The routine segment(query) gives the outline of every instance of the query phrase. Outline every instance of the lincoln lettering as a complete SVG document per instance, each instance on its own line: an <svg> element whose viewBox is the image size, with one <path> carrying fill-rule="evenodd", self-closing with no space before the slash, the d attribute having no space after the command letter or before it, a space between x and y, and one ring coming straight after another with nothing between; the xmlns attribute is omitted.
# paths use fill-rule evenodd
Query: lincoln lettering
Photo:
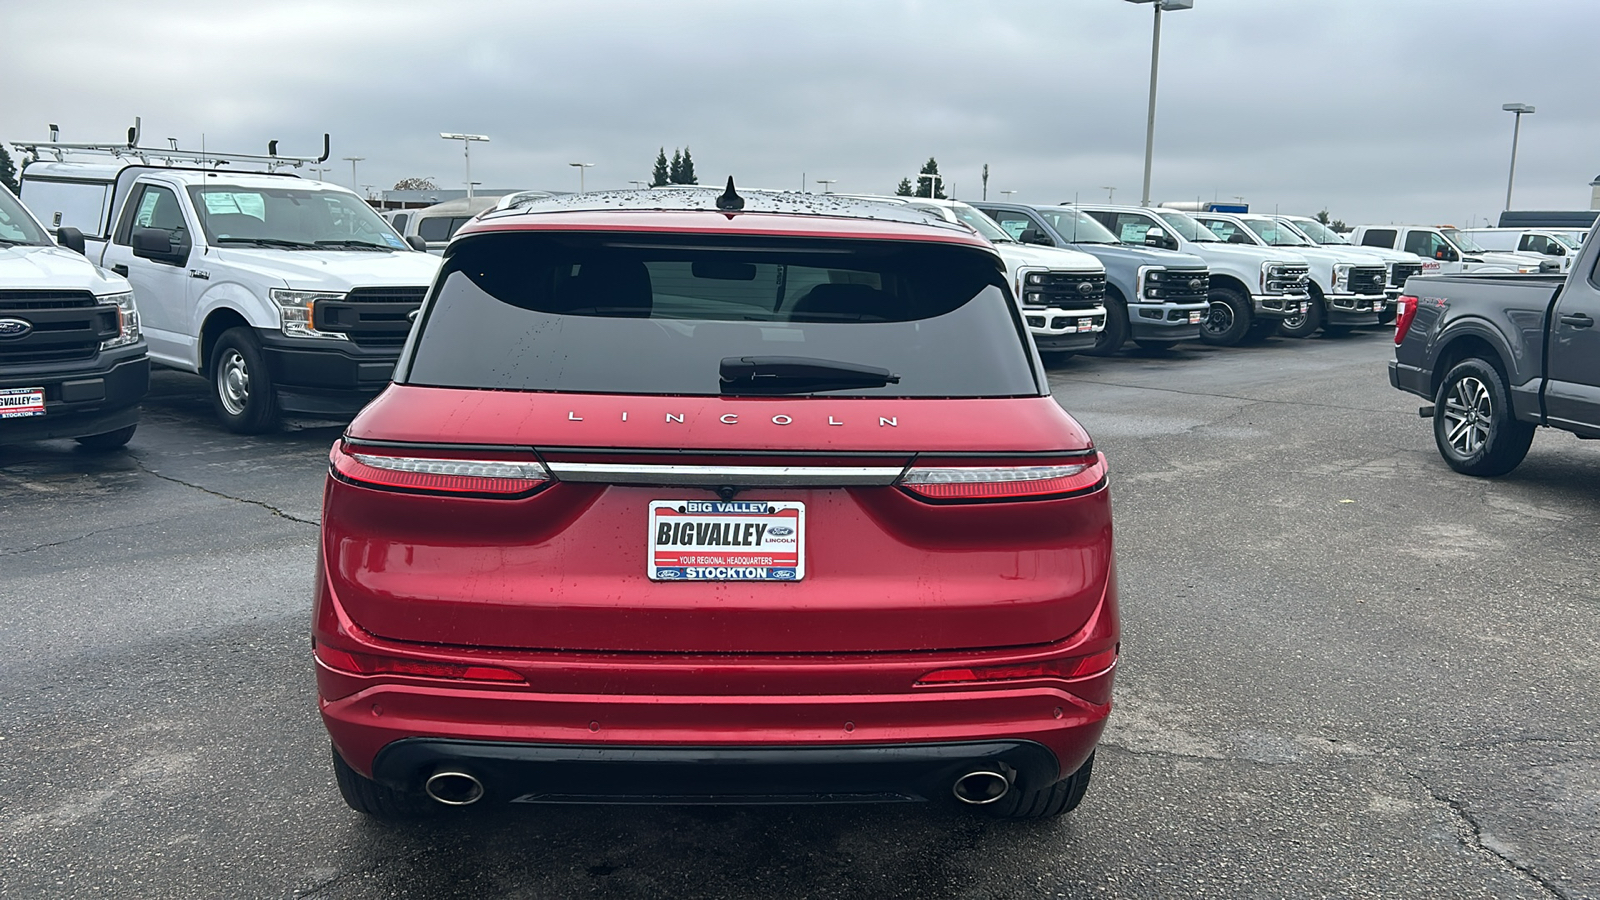
<svg viewBox="0 0 1600 900"><path fill-rule="evenodd" d="M656 546L759 546L769 525L756 523L661 522L658 526Z"/></svg>

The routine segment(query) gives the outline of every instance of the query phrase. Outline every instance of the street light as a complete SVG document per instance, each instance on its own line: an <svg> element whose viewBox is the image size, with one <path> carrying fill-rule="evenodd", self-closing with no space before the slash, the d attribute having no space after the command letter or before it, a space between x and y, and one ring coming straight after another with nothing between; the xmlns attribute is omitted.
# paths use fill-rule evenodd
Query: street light
<svg viewBox="0 0 1600 900"><path fill-rule="evenodd" d="M1010 189L1008 190L1001 190L1000 192L1003 196L1005 202L1009 202L1010 195L1018 192L1014 189Z"/></svg>
<svg viewBox="0 0 1600 900"><path fill-rule="evenodd" d="M1108 204L1114 202L1114 196L1115 186L1101 186L1101 189L1104 189L1108 191ZM1149 205L1147 203L1143 205Z"/></svg>
<svg viewBox="0 0 1600 900"><path fill-rule="evenodd" d="M917 176L918 178L919 190L922 180L927 179L930 183L930 190L929 197L934 198L941 190L940 185L944 184L942 176L935 174L922 173Z"/></svg>
<svg viewBox="0 0 1600 900"><path fill-rule="evenodd" d="M318 181L325 180L325 176L327 172L331 171L330 167L322 166L309 166L309 170L318 174Z"/></svg>
<svg viewBox="0 0 1600 900"><path fill-rule="evenodd" d="M584 176L586 169L595 165L595 163L573 162L568 164L578 169L580 176L580 194L585 193Z"/></svg>
<svg viewBox="0 0 1600 900"><path fill-rule="evenodd" d="M1133 3L1152 3L1154 7L1154 18L1147 128L1143 185L1141 205L1146 207L1150 206L1150 186L1153 150L1153 135L1155 116L1161 16L1162 11L1174 11L1192 8L1194 0L1126 0Z"/></svg>
<svg viewBox="0 0 1600 900"><path fill-rule="evenodd" d="M1505 209L1509 210L1511 206L1512 190L1514 179L1518 139L1520 131L1520 119L1523 114L1531 114L1535 113L1535 107L1520 103L1508 103L1501 106L1504 111L1513 112L1515 117L1513 140L1508 181Z"/></svg>
<svg viewBox="0 0 1600 900"><path fill-rule="evenodd" d="M467 200L473 199L473 184L470 172L470 142L479 141L486 142L490 140L488 136L481 135L454 133L440 133L440 138L448 140L461 140L463 143L467 189Z"/></svg>
<svg viewBox="0 0 1600 900"><path fill-rule="evenodd" d="M837 182L837 179L816 179L815 182L824 185L824 194L831 193L831 185Z"/></svg>
<svg viewBox="0 0 1600 900"><path fill-rule="evenodd" d="M364 157L343 157L344 160L351 162L352 172L352 188L359 188L356 172L356 163L365 159Z"/></svg>

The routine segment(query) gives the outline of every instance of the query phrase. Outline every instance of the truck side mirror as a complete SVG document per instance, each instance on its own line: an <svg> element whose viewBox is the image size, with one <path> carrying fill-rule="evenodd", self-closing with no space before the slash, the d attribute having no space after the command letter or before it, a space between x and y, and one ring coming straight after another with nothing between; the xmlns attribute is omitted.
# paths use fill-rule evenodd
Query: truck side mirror
<svg viewBox="0 0 1600 900"><path fill-rule="evenodd" d="M1540 261L1538 269L1541 274L1552 273L1559 273L1561 270L1561 263L1555 260L1545 260Z"/></svg>
<svg viewBox="0 0 1600 900"><path fill-rule="evenodd" d="M1565 256L1565 250L1563 246L1553 241L1546 245L1543 252L1548 255L1555 256Z"/></svg>
<svg viewBox="0 0 1600 900"><path fill-rule="evenodd" d="M86 255L86 249L85 238L80 230L71 226L62 226L57 229L56 236L57 243L62 247L82 255Z"/></svg>
<svg viewBox="0 0 1600 900"><path fill-rule="evenodd" d="M1153 228L1147 230L1144 240L1145 245L1162 249L1166 249L1170 243L1162 228Z"/></svg>
<svg viewBox="0 0 1600 900"><path fill-rule="evenodd" d="M134 256L174 265L183 265L187 260L189 247L185 244L174 246L171 233L163 229L142 227L134 229L131 235L131 248Z"/></svg>
<svg viewBox="0 0 1600 900"><path fill-rule="evenodd" d="M427 252L427 243L419 234L407 235L405 239L408 245L413 249L422 252Z"/></svg>
<svg viewBox="0 0 1600 900"><path fill-rule="evenodd" d="M1024 233L1024 242L1030 244L1048 246L1054 246L1053 240L1047 235L1041 232L1035 231Z"/></svg>

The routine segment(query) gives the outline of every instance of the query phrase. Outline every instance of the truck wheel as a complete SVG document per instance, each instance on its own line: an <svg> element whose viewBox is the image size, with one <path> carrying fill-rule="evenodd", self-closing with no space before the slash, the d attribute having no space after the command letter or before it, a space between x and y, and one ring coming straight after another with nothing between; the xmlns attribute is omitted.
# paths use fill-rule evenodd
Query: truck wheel
<svg viewBox="0 0 1600 900"><path fill-rule="evenodd" d="M1309 300L1306 305L1307 313L1285 317L1277 327L1278 333L1286 337L1301 339L1310 337L1323 327L1326 317L1323 299L1319 291L1313 289Z"/></svg>
<svg viewBox="0 0 1600 900"><path fill-rule="evenodd" d="M1217 287L1209 292L1210 308L1201 323L1200 339L1204 343L1221 346L1234 346L1243 342L1254 320L1250 299L1236 290L1225 287Z"/></svg>
<svg viewBox="0 0 1600 900"><path fill-rule="evenodd" d="M1128 311L1126 303L1119 297L1114 296L1108 292L1104 302L1106 316L1104 329L1097 337L1094 348L1087 353L1096 356L1109 356L1119 351L1126 341L1129 330Z"/></svg>
<svg viewBox="0 0 1600 900"><path fill-rule="evenodd" d="M1477 358L1470 358L1455 365L1445 376L1436 395L1433 420L1436 443L1442 457L1451 468L1463 474L1492 478L1510 472L1523 460L1531 445L1536 426L1515 419L1503 376L1491 362Z"/></svg>
<svg viewBox="0 0 1600 900"><path fill-rule="evenodd" d="M1091 777L1094 758L1092 753L1079 770L1066 778L1053 784L1032 790L1013 789L998 800L983 807L993 817L1006 819L1037 819L1057 816L1071 811L1080 804L1087 790Z"/></svg>
<svg viewBox="0 0 1600 900"><path fill-rule="evenodd" d="M75 440L87 450L98 452L106 452L118 449L124 446L128 443L135 432L137 424L123 427L114 431L93 435L79 437Z"/></svg>
<svg viewBox="0 0 1600 900"><path fill-rule="evenodd" d="M274 385L258 340L248 327L235 327L227 330L219 338L213 349L210 376L214 409L225 426L236 433L253 434L269 431L276 426L278 417Z"/></svg>
<svg viewBox="0 0 1600 900"><path fill-rule="evenodd" d="M336 749L332 753L335 778L340 794L350 808L365 815L380 819L401 820L423 818L436 810L425 795L399 791L369 779L357 772L344 761Z"/></svg>

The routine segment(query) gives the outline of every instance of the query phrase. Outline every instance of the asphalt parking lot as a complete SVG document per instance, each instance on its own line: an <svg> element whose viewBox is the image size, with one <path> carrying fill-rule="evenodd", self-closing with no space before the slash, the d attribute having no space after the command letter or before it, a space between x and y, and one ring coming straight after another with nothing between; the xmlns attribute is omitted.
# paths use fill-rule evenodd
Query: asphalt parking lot
<svg viewBox="0 0 1600 900"><path fill-rule="evenodd" d="M1388 332L1374 331L1343 340L1272 340L1262 347L1070 360L1052 371L1057 398L1087 426L1111 460L1125 632L1116 706L1083 807L1058 821L1012 824L933 807L677 808L528 807L391 827L367 822L338 800L315 707L307 636L310 571L327 449L341 426L303 421L264 439L234 436L215 425L199 378L159 372L129 451L95 457L64 441L0 449L0 897L786 897L975 898L1066 897L1600 897L1600 697L1595 636L1600 630L1594 531L1600 502L1600 453L1565 433L1541 433L1524 465L1496 482L1456 476L1439 459L1416 399L1387 387Z"/></svg>

